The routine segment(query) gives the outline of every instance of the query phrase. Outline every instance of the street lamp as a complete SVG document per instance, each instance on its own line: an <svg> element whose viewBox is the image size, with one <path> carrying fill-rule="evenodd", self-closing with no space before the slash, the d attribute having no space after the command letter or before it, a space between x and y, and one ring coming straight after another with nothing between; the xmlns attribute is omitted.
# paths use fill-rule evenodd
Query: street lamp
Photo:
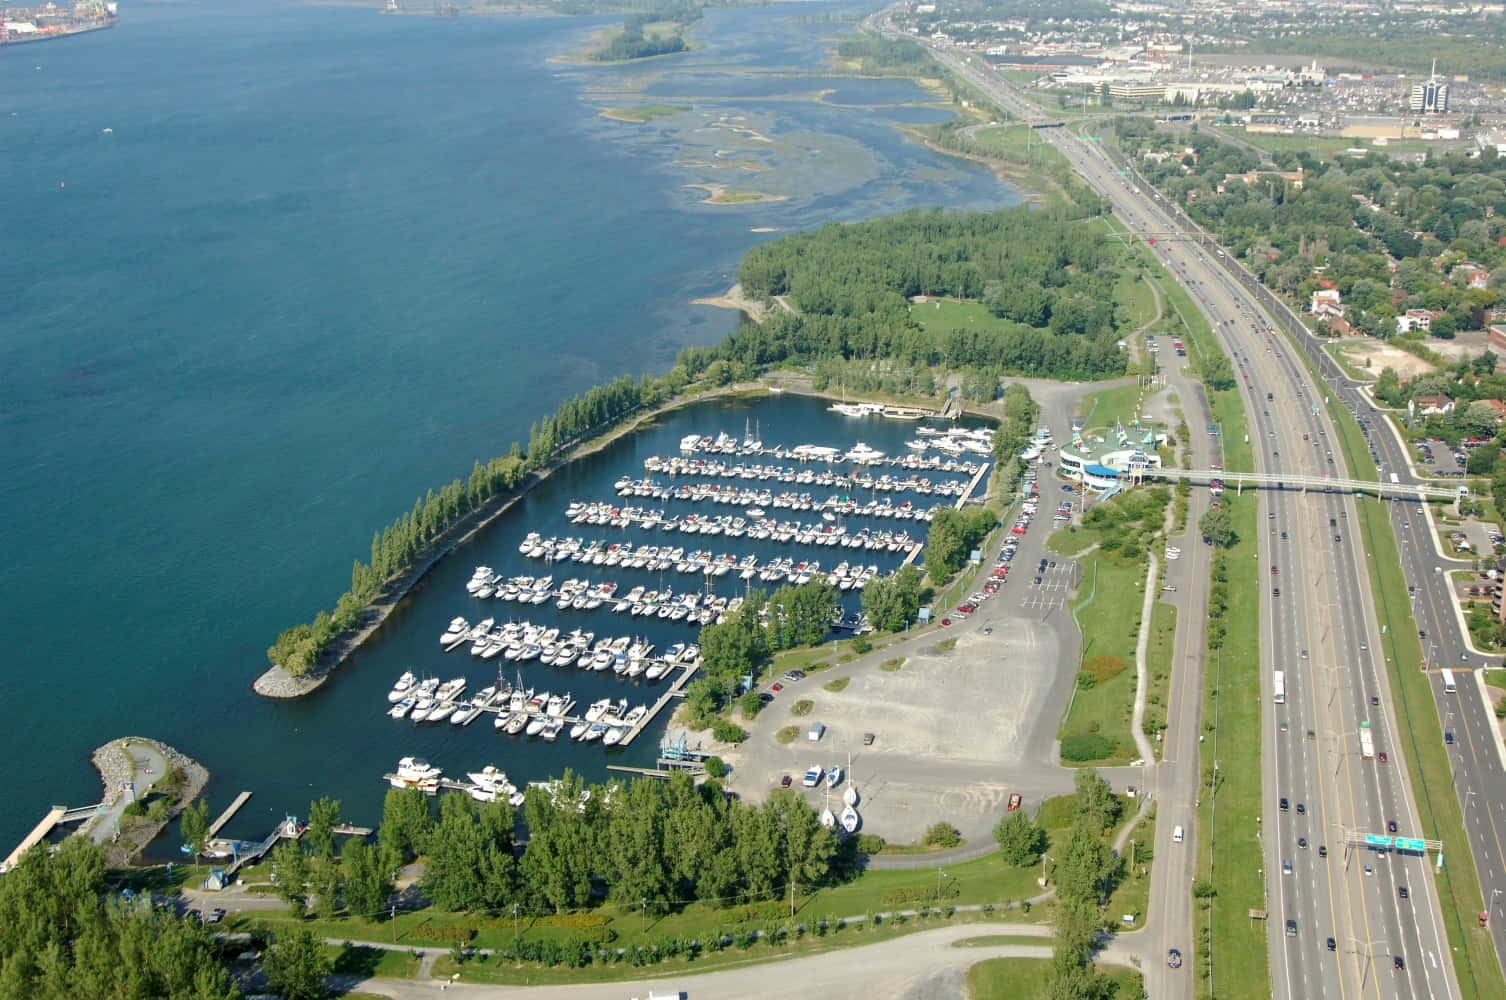
<svg viewBox="0 0 1506 1000"><path fill-rule="evenodd" d="M1042 854L1042 875L1040 881L1041 888L1045 888L1047 884L1046 869L1046 865L1047 861L1055 862L1055 858Z"/></svg>
<svg viewBox="0 0 1506 1000"><path fill-rule="evenodd" d="M938 867L937 872L938 879L937 884L936 898L939 904L941 897L941 884L944 874L942 868Z"/></svg>

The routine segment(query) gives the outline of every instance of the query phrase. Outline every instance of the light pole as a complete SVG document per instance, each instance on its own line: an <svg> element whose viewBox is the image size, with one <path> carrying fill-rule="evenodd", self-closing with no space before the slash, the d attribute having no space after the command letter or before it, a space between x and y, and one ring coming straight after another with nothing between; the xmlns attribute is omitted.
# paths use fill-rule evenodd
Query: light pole
<svg viewBox="0 0 1506 1000"><path fill-rule="evenodd" d="M1049 861L1055 862L1055 859L1049 856L1042 854L1042 875L1040 881L1040 885L1043 889L1047 886L1046 867L1046 863Z"/></svg>

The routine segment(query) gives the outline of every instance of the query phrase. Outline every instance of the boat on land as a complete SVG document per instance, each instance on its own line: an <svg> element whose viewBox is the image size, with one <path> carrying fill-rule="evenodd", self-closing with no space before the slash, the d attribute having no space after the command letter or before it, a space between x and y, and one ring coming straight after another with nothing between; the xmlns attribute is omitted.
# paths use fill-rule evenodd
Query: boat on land
<svg viewBox="0 0 1506 1000"><path fill-rule="evenodd" d="M846 832L850 834L855 832L860 824L860 816L854 807L850 805L843 809L840 819L841 825Z"/></svg>
<svg viewBox="0 0 1506 1000"><path fill-rule="evenodd" d="M833 765L826 774L825 779L825 784L828 789L833 788L840 784L843 776L843 768L839 765Z"/></svg>

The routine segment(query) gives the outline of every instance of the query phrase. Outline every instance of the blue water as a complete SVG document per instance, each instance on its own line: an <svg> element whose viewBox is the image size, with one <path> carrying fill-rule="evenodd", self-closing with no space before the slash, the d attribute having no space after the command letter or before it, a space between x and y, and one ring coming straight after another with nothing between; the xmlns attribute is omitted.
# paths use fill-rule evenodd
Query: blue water
<svg viewBox="0 0 1506 1000"><path fill-rule="evenodd" d="M723 291L760 227L787 230L932 204L986 208L1019 200L986 171L938 157L900 136L885 111L730 96L645 127L609 121L599 111L640 101L598 90L635 82L648 67L598 67L548 61L579 49L587 32L612 20L385 17L368 10L208 3L128 7L115 30L0 53L0 147L7 194L0 226L0 630L5 639L0 701L7 709L8 801L0 843L13 843L50 802L91 802L99 790L87 753L113 736L138 733L173 743L210 766L215 807L244 787L257 794L230 832L251 834L319 793L341 797L356 820L375 819L378 767L401 753L445 751L395 731L371 700L421 648L428 664L438 629L465 604L451 577L470 575L469 555L444 568L423 595L325 691L299 704L265 702L248 691L274 635L337 597L377 529L422 494L506 448L563 397L618 374L667 370L680 347L720 340L736 319L687 301ZM703 51L653 64L655 84L685 95L726 67L815 75L837 26L810 24L779 7L714 13L700 29ZM773 140L757 153L770 170L732 180L694 166L699 122L743 114ZM600 777L603 753L527 752L486 735L469 758L442 761L454 771L493 759L519 777L536 778L569 763ZM703 205L689 184L711 181L783 194L787 201L732 208ZM609 497L611 487L572 475L517 515L538 519L564 489ZM591 477L641 462L636 441L591 467ZM743 430L742 413L695 416L696 430ZM516 544L523 521L498 525L496 545ZM820 440L824 414L812 410L799 438ZM748 94L741 77L721 77L725 94ZM844 97L862 99L864 81L844 81ZM766 439L782 417L759 410ZM879 101L904 95L886 80Z"/></svg>

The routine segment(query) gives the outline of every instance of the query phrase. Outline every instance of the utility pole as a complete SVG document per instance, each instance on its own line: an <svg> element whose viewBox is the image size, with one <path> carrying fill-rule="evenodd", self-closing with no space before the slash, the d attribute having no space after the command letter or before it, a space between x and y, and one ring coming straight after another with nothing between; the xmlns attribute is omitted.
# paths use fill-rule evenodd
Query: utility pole
<svg viewBox="0 0 1506 1000"><path fill-rule="evenodd" d="M518 923L518 903L512 903L512 912L514 919L514 941L516 947L519 938Z"/></svg>
<svg viewBox="0 0 1506 1000"><path fill-rule="evenodd" d="M397 941L395 918L396 907L394 903L391 907L391 923L393 939L394 945Z"/></svg>

